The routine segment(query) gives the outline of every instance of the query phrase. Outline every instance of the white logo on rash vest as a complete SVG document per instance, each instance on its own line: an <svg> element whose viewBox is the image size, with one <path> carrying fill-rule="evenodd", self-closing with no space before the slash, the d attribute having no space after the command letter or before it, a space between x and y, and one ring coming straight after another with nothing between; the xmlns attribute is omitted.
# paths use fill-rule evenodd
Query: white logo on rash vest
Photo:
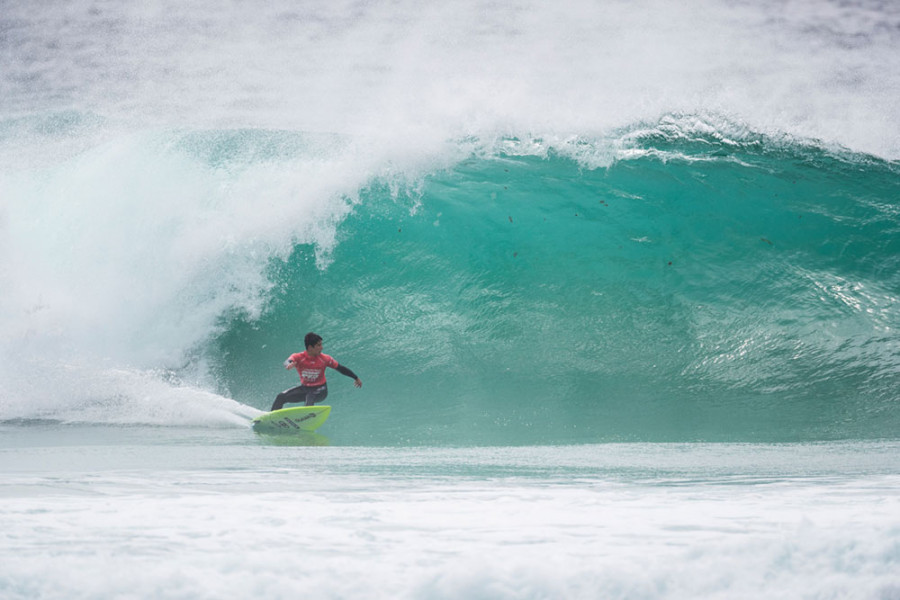
<svg viewBox="0 0 900 600"><path fill-rule="evenodd" d="M311 381L309 382L316 381L321 375L321 371L319 370L306 369L301 372L301 376L304 381Z"/></svg>

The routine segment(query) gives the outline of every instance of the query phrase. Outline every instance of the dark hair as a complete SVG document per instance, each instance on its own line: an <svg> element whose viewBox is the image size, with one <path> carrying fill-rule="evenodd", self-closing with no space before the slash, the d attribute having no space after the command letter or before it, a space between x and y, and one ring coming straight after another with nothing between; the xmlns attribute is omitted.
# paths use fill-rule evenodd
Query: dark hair
<svg viewBox="0 0 900 600"><path fill-rule="evenodd" d="M306 334L304 342L305 342L305 347L308 348L317 344L322 341L322 337L315 333L311 332Z"/></svg>

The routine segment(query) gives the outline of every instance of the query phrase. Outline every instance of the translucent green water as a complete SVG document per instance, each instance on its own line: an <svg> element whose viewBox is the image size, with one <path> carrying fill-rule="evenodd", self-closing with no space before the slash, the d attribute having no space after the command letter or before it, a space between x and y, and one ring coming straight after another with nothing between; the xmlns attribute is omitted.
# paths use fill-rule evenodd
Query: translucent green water
<svg viewBox="0 0 900 600"><path fill-rule="evenodd" d="M900 173L896 165L867 157L763 138L731 142L712 136L666 135L658 131L636 139L630 157L596 169L557 153L533 157L510 151L470 157L404 188L384 177L366 187L339 228L336 248L323 258L312 245L298 244L287 261L273 260L269 274L274 286L261 319L232 318L215 344L217 375L235 399L266 409L276 393L294 382L277 367L288 353L302 348L302 335L313 329L325 337L325 350L360 374L366 385L361 393L336 373L329 379L336 412L333 434L376 443L398 441L474 444L645 440L787 441L895 436L900 421L897 391L900 380L900 203Z"/></svg>

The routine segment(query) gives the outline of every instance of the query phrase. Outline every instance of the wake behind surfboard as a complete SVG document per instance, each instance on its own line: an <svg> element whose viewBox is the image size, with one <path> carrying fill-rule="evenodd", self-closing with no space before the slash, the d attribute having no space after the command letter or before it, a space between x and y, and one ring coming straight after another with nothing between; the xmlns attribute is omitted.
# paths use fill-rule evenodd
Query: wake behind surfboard
<svg viewBox="0 0 900 600"><path fill-rule="evenodd" d="M319 428L327 419L331 410L331 406L303 406L299 407L286 408L266 413L252 420L252 426L255 432L270 433L312 432Z"/></svg>

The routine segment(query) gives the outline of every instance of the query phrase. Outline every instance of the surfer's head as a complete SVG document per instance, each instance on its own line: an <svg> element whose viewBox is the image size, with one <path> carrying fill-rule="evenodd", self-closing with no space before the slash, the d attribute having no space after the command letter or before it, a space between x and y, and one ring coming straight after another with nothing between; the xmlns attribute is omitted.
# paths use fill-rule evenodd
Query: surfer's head
<svg viewBox="0 0 900 600"><path fill-rule="evenodd" d="M309 350L317 345L322 342L323 338L315 333L311 332L307 333L304 340L306 349Z"/></svg>

